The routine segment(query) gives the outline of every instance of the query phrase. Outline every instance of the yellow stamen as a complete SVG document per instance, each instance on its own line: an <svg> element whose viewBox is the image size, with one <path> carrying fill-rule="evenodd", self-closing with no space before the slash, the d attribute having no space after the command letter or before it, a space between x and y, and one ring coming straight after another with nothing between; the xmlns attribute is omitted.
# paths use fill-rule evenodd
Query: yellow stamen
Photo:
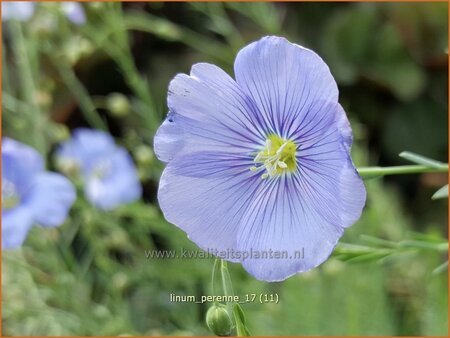
<svg viewBox="0 0 450 338"><path fill-rule="evenodd" d="M294 172L297 166L295 154L296 156L297 147L293 141L284 139L274 134L269 135L264 148L255 155L254 162L256 164L249 169L254 172L263 169L267 171L260 176L263 179L280 175L285 172Z"/></svg>

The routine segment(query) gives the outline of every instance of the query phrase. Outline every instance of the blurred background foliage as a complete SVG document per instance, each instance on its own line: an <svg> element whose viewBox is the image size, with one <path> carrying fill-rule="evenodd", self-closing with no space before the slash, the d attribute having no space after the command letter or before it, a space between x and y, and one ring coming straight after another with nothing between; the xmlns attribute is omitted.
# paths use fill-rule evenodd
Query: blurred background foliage
<svg viewBox="0 0 450 338"><path fill-rule="evenodd" d="M176 73L188 72L194 62L208 62L217 64L231 74L235 55L247 43L269 34L280 35L318 52L329 65L339 85L341 102L348 113L355 133L354 160L357 165L393 165L405 163L397 154L405 149L447 162L448 146L448 88L447 3L414 3L83 3L88 22L79 26L71 24L54 3L41 3L29 22L3 22L2 134L34 146L46 156L49 168L56 169L51 156L57 144L68 137L71 129L81 126L105 129L130 151L138 166L144 189L144 200L109 212L97 211L80 196L65 224L57 229L34 228L22 249L2 253L3 335L208 335L204 319L209 304L169 303L169 294L201 296L210 293L211 260L147 260L144 250L197 249L182 232L164 220L157 206L156 191L163 165L155 159L152 149L153 134L166 114L167 85ZM256 335L448 335L447 200L431 201L430 195L447 182L446 174L423 174L367 180L368 201L362 218L348 230L333 257L313 271L292 277L282 283L263 283L252 278L239 265L229 264L236 294L279 293L280 304L251 303L243 305L250 331Z"/></svg>

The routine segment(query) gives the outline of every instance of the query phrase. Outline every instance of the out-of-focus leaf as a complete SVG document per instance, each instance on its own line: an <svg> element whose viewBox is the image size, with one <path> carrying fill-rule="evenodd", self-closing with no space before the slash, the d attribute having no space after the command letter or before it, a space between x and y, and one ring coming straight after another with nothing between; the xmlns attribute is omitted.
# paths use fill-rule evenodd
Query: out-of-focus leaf
<svg viewBox="0 0 450 338"><path fill-rule="evenodd" d="M432 272L433 275L436 275L446 271L447 269L448 271L448 261L445 262L434 269Z"/></svg>
<svg viewBox="0 0 450 338"><path fill-rule="evenodd" d="M434 193L432 197L433 200L439 199L448 198L448 184L447 184Z"/></svg>

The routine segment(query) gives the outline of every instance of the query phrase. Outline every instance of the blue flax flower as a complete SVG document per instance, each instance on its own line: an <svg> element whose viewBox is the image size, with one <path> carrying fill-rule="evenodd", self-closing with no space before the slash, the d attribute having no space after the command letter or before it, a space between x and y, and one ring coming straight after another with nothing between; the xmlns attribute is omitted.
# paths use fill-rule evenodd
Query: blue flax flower
<svg viewBox="0 0 450 338"><path fill-rule="evenodd" d="M44 161L40 154L32 148L9 138L2 138L2 249L11 249L20 246L25 239L28 232L35 223L45 227L54 227L63 223L76 197L75 190L72 184L62 175L44 170Z"/></svg>
<svg viewBox="0 0 450 338"><path fill-rule="evenodd" d="M168 97L169 114L155 136L155 150L159 159L167 164L160 181L158 197L161 208L167 220L181 228L198 246L227 260L242 263L244 268L259 280L281 281L296 273L309 270L326 261L344 230L359 218L365 203L366 191L350 157L352 134L346 114L338 102L338 91L336 83L324 61L312 51L278 37L265 37L241 49L234 63L235 81L215 65L203 63L193 65L190 75L178 74L170 83Z"/></svg>
<svg viewBox="0 0 450 338"><path fill-rule="evenodd" d="M83 25L86 21L86 17L85 12L82 5L76 2L62 2L61 5L62 10L65 16L73 23L77 25Z"/></svg>
<svg viewBox="0 0 450 338"><path fill-rule="evenodd" d="M1 5L2 11L2 20L11 20L26 21L30 19L34 13L35 7L35 2L9 1L2 1Z"/></svg>
<svg viewBox="0 0 450 338"><path fill-rule="evenodd" d="M28 21L33 15L35 11L36 7L36 2L22 1L6 1L2 3L2 20L9 20ZM82 5L76 2L61 2L60 7L63 13L67 18L68 20L77 25L83 25L86 21L86 17L85 12Z"/></svg>
<svg viewBox="0 0 450 338"><path fill-rule="evenodd" d="M113 138L105 132L83 128L78 128L73 133L73 138L63 143L57 152L58 163L63 168L78 171L81 175L84 182L84 189L86 197L94 206L100 209L107 210L112 209L120 205L134 201L140 198L142 191L136 168L131 157L125 149L116 145Z"/></svg>

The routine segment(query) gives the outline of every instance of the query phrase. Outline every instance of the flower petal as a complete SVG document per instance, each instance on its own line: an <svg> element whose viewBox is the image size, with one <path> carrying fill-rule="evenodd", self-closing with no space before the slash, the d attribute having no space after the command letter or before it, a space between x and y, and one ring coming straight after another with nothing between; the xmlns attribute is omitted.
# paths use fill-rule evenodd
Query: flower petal
<svg viewBox="0 0 450 338"><path fill-rule="evenodd" d="M348 119L346 114L344 110L340 104L338 104L337 111L337 124L349 152L351 147L353 140L352 130Z"/></svg>
<svg viewBox="0 0 450 338"><path fill-rule="evenodd" d="M339 105L332 103L316 102L309 111L306 121L298 132L295 139L299 146L297 153L297 161L298 171L293 178L298 184L301 194L312 201L312 206L331 224L341 227L347 227L354 223L360 216L365 203L366 195L365 187L352 162L349 153L351 141L351 132L342 109Z"/></svg>
<svg viewBox="0 0 450 338"><path fill-rule="evenodd" d="M69 140L61 144L56 153L58 160L63 161L73 161L80 167L85 175L89 175L94 168L99 159L104 158L109 158L116 150L115 142L111 135L105 132L99 130L84 128L78 128L74 130L72 139Z"/></svg>
<svg viewBox="0 0 450 338"><path fill-rule="evenodd" d="M13 249L21 246L25 239L29 231L33 224L32 215L26 207L18 207L13 209L5 211L2 211L2 249Z"/></svg>
<svg viewBox="0 0 450 338"><path fill-rule="evenodd" d="M29 20L32 16L34 12L35 8L35 2L29 2L7 1L2 1L1 5L2 13L2 20L14 20L25 21Z"/></svg>
<svg viewBox="0 0 450 338"><path fill-rule="evenodd" d="M73 23L77 25L81 25L85 23L86 21L86 16L82 5L76 2L61 2L61 7L64 13L69 20Z"/></svg>
<svg viewBox="0 0 450 338"><path fill-rule="evenodd" d="M199 152L177 157L168 164L161 177L158 194L159 203L166 219L186 232L189 238L204 250L229 250L236 247L236 235L242 216L249 204L253 193L258 187L261 179L250 171L246 160L227 153L205 153Z"/></svg>
<svg viewBox="0 0 450 338"><path fill-rule="evenodd" d="M307 271L321 264L330 254L343 232L342 228L328 223L311 204L310 200L302 195L287 175L277 180L268 181L266 185L258 192L257 196L244 214L238 234L238 250L252 256L242 261L244 268L256 278L260 280L271 281L281 281L296 273Z"/></svg>
<svg viewBox="0 0 450 338"><path fill-rule="evenodd" d="M116 207L121 204L129 203L139 199L142 193L142 189L136 168L130 156L124 148L117 147L110 160L111 161L104 177L98 177L92 174L86 178L86 182L85 193L88 200L97 207L101 209L108 210Z"/></svg>
<svg viewBox="0 0 450 338"><path fill-rule="evenodd" d="M253 101L243 93L231 77L214 65L206 64L197 64L192 67L191 75L179 74L171 81L169 88L168 105L171 112L176 118L172 128L181 128L183 132L183 152L192 151L190 145L194 146L199 150L205 150L209 147L227 148L229 152L245 149L254 149L255 144L264 144L264 132L261 128L261 124L255 111L256 107ZM155 143L156 149L164 146L159 144L161 138L156 138ZM165 135L170 132L166 129ZM165 130L168 125L164 125Z"/></svg>
<svg viewBox="0 0 450 338"><path fill-rule="evenodd" d="M154 147L155 153L159 160L166 163L172 160L175 156L182 148L184 143L183 140L183 129L179 123L175 123L175 114L170 111L168 115L163 124L159 128L154 138Z"/></svg>
<svg viewBox="0 0 450 338"><path fill-rule="evenodd" d="M2 177L7 180L13 183L18 191L19 195L22 196L25 194L33 180L34 176L44 170L44 162L42 156L34 149L29 146L8 138L2 138Z"/></svg>
<svg viewBox="0 0 450 338"><path fill-rule="evenodd" d="M62 175L56 173L46 172L36 176L33 184L30 188L29 192L23 202L25 207L29 207L35 222L43 226L50 227L60 226L65 220L72 205L76 198L75 189L70 181Z"/></svg>
<svg viewBox="0 0 450 338"><path fill-rule="evenodd" d="M248 45L239 52L234 65L236 80L241 89L255 101L260 112L269 120L272 131L285 138L292 133L291 129L297 129L296 121L300 121L309 108L312 102L320 100L338 102L338 91L336 83L324 61L313 51L291 43L284 38L269 36Z"/></svg>

